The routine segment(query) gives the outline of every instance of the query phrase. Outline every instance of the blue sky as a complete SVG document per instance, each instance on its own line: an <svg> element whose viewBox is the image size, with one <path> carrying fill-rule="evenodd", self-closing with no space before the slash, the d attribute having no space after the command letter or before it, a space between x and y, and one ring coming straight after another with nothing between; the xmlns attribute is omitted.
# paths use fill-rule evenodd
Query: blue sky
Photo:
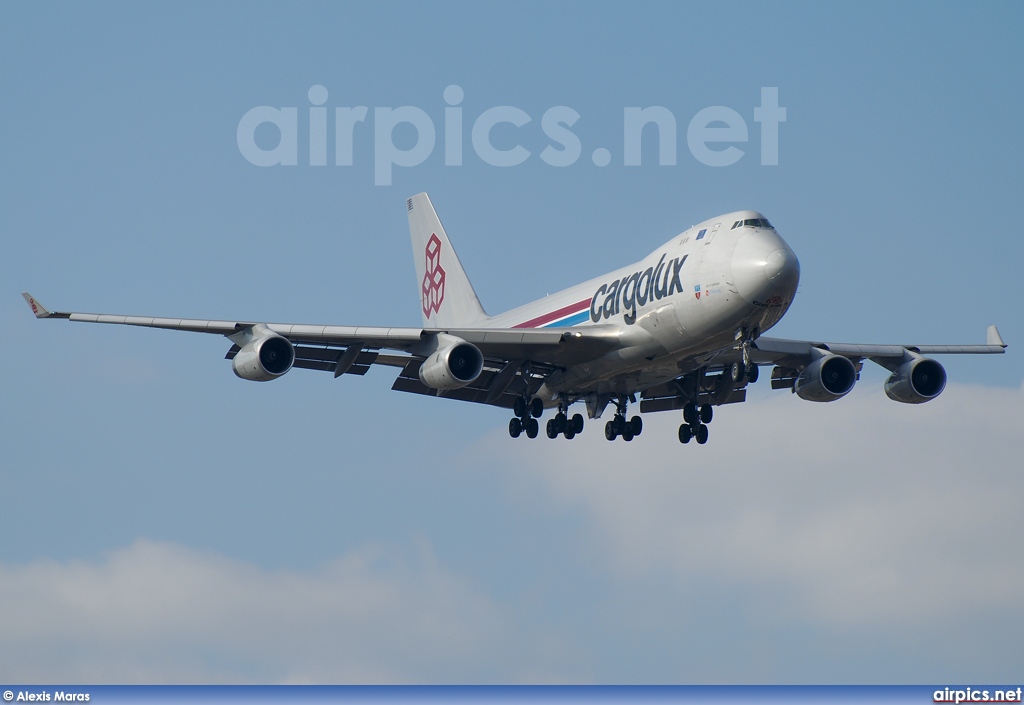
<svg viewBox="0 0 1024 705"><path fill-rule="evenodd" d="M4 420L0 432L0 618L17 638L0 643L0 680L339 682L918 682L1019 677L1020 648L1024 484L1018 474L1023 376L1014 351L1022 332L1019 217L1024 169L1019 4L726 4L498 3L59 5L7 3L0 8L0 186L0 306L7 351L0 381ZM488 312L496 313L635 260L695 222L741 207L765 212L801 258L801 293L775 335L852 342L972 343L994 322L1012 348L1004 357L943 358L952 383L943 397L921 408L891 404L882 393L883 372L869 367L852 397L822 408L758 385L746 406L721 410L706 448L679 447L670 415L655 415L634 444L608 446L593 424L573 443L508 439L504 412L392 392L388 369L348 379L299 370L272 384L243 383L231 374L224 340L206 336L35 321L18 294L28 289L50 308L135 314L342 324L419 325L418 297L403 200L423 190L430 195ZM436 126L438 143L421 165L394 168L391 185L374 185L375 108L418 107ZM242 116L257 106L298 109L298 165L257 167L243 157L235 135ZM308 91L324 86L327 108L368 106L369 118L354 131L352 166L322 166L308 164ZM738 112L749 131L732 166L706 167L687 147L687 125L712 105ZM676 164L660 166L653 133L645 133L642 166L623 166L623 110L662 105L677 119ZM493 129L494 146L530 150L520 166L492 167L473 153L473 121L496 106L515 106L532 120ZM542 162L544 112L557 105L575 109L582 156L565 168ZM755 112L764 87L776 87L787 120L779 126L779 165L762 165ZM444 165L445 88L462 88L463 165ZM417 133L406 125L392 133L398 149L412 148ZM607 167L590 159L598 147L611 152ZM262 128L255 139L269 149L275 135Z"/></svg>

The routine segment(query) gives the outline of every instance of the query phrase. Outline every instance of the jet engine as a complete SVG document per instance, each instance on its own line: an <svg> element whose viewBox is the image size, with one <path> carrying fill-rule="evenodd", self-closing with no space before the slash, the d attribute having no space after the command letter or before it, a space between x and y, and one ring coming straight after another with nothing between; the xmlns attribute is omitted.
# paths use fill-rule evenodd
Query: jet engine
<svg viewBox="0 0 1024 705"><path fill-rule="evenodd" d="M294 349L290 341L275 333L269 331L254 338L240 349L233 359L232 366L235 373L240 378L252 381L270 381L283 375L291 369L295 359Z"/></svg>
<svg viewBox="0 0 1024 705"><path fill-rule="evenodd" d="M829 402L837 400L851 391L857 378L855 365L847 358L829 353L824 354L801 371L794 384L794 391L801 398L808 401Z"/></svg>
<svg viewBox="0 0 1024 705"><path fill-rule="evenodd" d="M483 356L479 349L471 343L454 338L454 342L438 349L427 357L421 365L419 371L419 379L426 386L437 389L457 389L465 386L479 377L483 366Z"/></svg>
<svg viewBox="0 0 1024 705"><path fill-rule="evenodd" d="M941 364L935 360L921 357L917 357L906 362L896 369L886 382L884 387L886 395L891 399L903 403L917 404L923 403L935 398L943 391L946 381L946 374Z"/></svg>

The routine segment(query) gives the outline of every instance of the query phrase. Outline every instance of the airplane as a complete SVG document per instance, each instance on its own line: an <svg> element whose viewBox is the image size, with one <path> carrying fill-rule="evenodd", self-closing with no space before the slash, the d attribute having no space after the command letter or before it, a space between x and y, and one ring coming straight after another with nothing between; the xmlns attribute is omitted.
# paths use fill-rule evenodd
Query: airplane
<svg viewBox="0 0 1024 705"><path fill-rule="evenodd" d="M744 402L748 385L758 381L760 366L771 366L771 388L789 389L803 400L832 403L850 393L867 359L891 372L883 390L892 401L915 404L931 401L943 391L947 378L943 366L929 354L1000 354L1007 348L995 326L989 326L985 345L870 345L770 338L762 335L779 322L794 301L801 269L796 255L762 213L746 209L711 218L682 232L638 262L496 316L487 315L427 195L422 192L406 201L422 314L421 328L401 328L271 323L252 321L200 320L49 311L27 292L22 294L37 317L169 329L224 335L232 344L226 355L237 377L254 381L274 381L295 367L362 376L374 364L400 369L391 389L512 409L509 436L537 438L544 409L556 410L545 426L547 437L571 439L584 430L583 414L568 415L572 405L581 401L591 421L600 419L610 404L615 412L604 428L606 439L630 441L643 432L642 417L627 415L628 404L639 402L640 413L682 410L678 441L706 444L715 406Z"/></svg>

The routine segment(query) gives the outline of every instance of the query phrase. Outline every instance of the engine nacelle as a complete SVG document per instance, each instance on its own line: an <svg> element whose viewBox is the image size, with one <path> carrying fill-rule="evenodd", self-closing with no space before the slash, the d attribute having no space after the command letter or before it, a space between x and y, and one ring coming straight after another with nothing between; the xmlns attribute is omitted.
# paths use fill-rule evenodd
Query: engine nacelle
<svg viewBox="0 0 1024 705"><path fill-rule="evenodd" d="M482 371L483 363L483 355L476 346L465 341L460 341L438 349L424 360L419 369L419 379L426 386L437 389L455 389L463 387L477 379Z"/></svg>
<svg viewBox="0 0 1024 705"><path fill-rule="evenodd" d="M938 396L944 389L946 381L946 374L941 364L935 360L919 357L906 362L896 369L886 382L884 387L886 395L891 399L903 403L917 404L926 402Z"/></svg>
<svg viewBox="0 0 1024 705"><path fill-rule="evenodd" d="M857 373L854 364L847 358L829 353L817 359L801 371L794 384L794 391L801 398L808 401L829 402L839 399L851 391L856 381Z"/></svg>
<svg viewBox="0 0 1024 705"><path fill-rule="evenodd" d="M252 340L240 349L233 359L232 366L235 373L240 378L252 381L270 381L283 375L291 369L295 359L295 353L291 342L276 333L268 332Z"/></svg>

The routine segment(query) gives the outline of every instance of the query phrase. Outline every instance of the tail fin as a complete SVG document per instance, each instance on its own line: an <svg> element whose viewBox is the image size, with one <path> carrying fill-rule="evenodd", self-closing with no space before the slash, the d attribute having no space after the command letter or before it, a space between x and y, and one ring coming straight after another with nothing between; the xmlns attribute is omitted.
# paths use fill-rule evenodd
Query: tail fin
<svg viewBox="0 0 1024 705"><path fill-rule="evenodd" d="M417 278L421 294L421 304L424 326L434 328L457 327L471 327L481 323L488 318L452 246L426 193L421 193L407 200L409 223Z"/></svg>

